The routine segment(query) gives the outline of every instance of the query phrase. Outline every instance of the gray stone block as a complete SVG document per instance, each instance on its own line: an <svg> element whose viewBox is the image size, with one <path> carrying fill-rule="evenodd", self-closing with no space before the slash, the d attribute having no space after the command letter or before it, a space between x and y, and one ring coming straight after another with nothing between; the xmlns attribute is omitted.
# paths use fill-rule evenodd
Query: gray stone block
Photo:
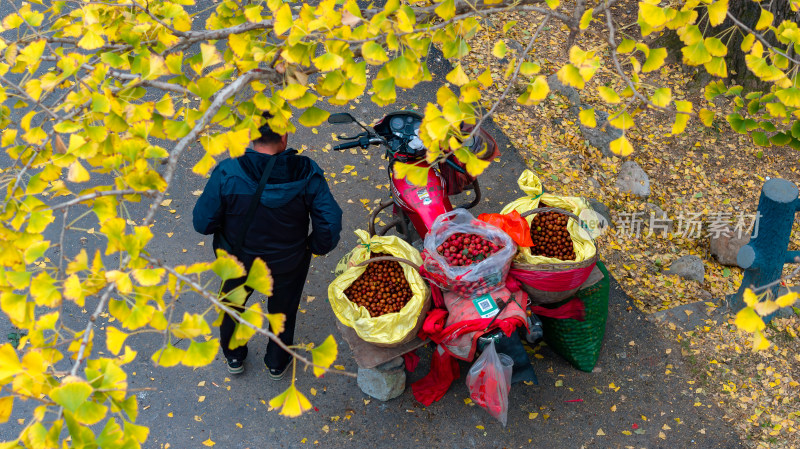
<svg viewBox="0 0 800 449"><path fill-rule="evenodd" d="M649 177L639 164L634 161L627 161L620 167L615 185L623 192L632 194L642 198L647 198L650 194L650 182Z"/></svg>
<svg viewBox="0 0 800 449"><path fill-rule="evenodd" d="M396 358L375 368L358 368L357 383L360 389L366 394L381 401L387 401L401 395L405 391L406 375L402 358Z"/></svg>
<svg viewBox="0 0 800 449"><path fill-rule="evenodd" d="M704 280L705 268L702 259L694 255L688 255L680 258L673 262L665 273L672 275L677 275L685 279L699 281L701 284Z"/></svg>

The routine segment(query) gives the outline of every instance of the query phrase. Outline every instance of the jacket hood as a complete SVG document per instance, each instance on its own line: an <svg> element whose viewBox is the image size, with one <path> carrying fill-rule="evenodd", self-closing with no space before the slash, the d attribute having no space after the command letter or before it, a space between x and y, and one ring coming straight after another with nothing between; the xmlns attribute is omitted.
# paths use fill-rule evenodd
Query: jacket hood
<svg viewBox="0 0 800 449"><path fill-rule="evenodd" d="M273 208L278 208L284 206L298 195L303 193L313 177L318 176L323 177L324 172L309 158L297 154L296 150L288 149L276 155L269 155L257 152L248 148L243 156L236 159L244 177L254 190L256 189L264 169L271 158L277 158L269 178L260 199L261 204Z"/></svg>

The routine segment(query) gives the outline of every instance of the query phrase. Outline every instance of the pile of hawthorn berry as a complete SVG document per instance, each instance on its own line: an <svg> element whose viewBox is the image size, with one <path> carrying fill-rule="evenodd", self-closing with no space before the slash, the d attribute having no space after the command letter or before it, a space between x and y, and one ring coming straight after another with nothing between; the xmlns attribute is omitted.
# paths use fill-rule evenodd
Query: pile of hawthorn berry
<svg viewBox="0 0 800 449"><path fill-rule="evenodd" d="M531 231L531 235L534 245L531 249L532 254L560 259L564 261L569 260L574 260L576 256L574 250L573 242L567 227L569 218L565 215L554 211L537 213L532 220L530 227ZM542 204L540 207L549 207Z"/></svg>
<svg viewBox="0 0 800 449"><path fill-rule="evenodd" d="M502 248L478 235L462 233L455 233L450 236L440 245L437 248L438 253L444 257L450 266L467 266L484 260Z"/></svg>
<svg viewBox="0 0 800 449"><path fill-rule="evenodd" d="M365 307L369 312L371 317L377 317L388 313L399 312L408 302L412 298L413 294L400 264L396 261L376 261L368 264L366 269L344 292L347 298L356 305ZM374 254L379 257L386 254Z"/></svg>

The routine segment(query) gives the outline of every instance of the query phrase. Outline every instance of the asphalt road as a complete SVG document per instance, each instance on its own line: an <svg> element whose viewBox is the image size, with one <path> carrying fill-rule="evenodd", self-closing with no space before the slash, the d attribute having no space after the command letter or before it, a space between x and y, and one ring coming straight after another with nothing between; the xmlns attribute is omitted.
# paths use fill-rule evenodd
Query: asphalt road
<svg viewBox="0 0 800 449"><path fill-rule="evenodd" d="M222 448L292 448L316 445L333 448L372 447L416 448L425 446L451 448L560 447L739 447L738 438L720 418L720 413L692 382L695 368L681 354L680 348L633 308L622 290L613 282L606 341L595 373L585 373L575 370L546 347L532 360L541 386L515 385L511 392L508 425L504 429L481 408L464 403L469 395L462 376L442 400L426 408L415 401L409 390L386 404L363 395L353 379L331 374L320 380L299 371L297 384L316 408L298 419L287 419L268 409L265 403L288 387L288 380L271 382L261 361L267 342L258 336L251 343L245 373L237 378L228 374L221 353L211 365L201 368L154 368L148 360L162 340L141 334L126 342L140 352L137 360L128 365L131 388L138 389L140 415L137 423L150 427L149 448L201 448L208 438ZM357 242L353 230L366 228L368 210L361 200L375 201L388 198L385 162L378 151L337 153L323 150L338 129L324 124L315 130L301 128L290 139L290 145L301 148L326 171L333 193L345 212L341 244L329 256L314 258L302 302L296 334L297 343L320 342L331 333L341 342L326 296L335 262ZM194 233L190 215L196 199L192 192L203 188L206 180L193 174L190 169L203 153L198 144L187 152L167 197L173 202L159 211L150 248L152 255L175 265L213 259L210 238ZM504 204L522 195L515 182L525 166L522 156L492 124L489 129L501 144L502 157L481 176L485 198L475 212L498 212ZM345 109L369 122L391 111L432 101L449 68L447 63L434 56L429 63L435 80L401 94L396 105L383 110L365 99ZM102 237L74 232L68 236L67 254L75 254L82 246L91 249L102 243ZM10 423L0 428L0 440L13 438L30 407L26 404L16 407ZM342 340L337 362L353 373L357 369L348 346ZM188 311L202 312L208 305L196 295L186 295L180 305ZM424 348L419 369L410 375L409 383L426 374L430 350ZM78 322L87 315L69 305L64 311ZM103 351L103 331L98 332L96 350ZM4 319L0 319L3 334L14 331ZM354 165L352 173L342 173L344 165ZM97 226L86 219L85 228Z"/></svg>

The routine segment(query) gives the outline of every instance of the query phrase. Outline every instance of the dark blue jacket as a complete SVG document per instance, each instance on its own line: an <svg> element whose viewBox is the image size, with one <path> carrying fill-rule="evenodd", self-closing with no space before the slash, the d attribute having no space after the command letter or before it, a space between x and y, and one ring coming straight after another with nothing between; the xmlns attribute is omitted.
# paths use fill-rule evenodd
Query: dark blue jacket
<svg viewBox="0 0 800 449"><path fill-rule="evenodd" d="M290 149L273 156L247 149L244 155L235 159L224 159L214 170L193 211L193 224L196 231L202 234L215 234L214 248L221 247L219 232L232 246L244 226L244 221L267 161L273 157L277 159L260 199L254 218L246 235L243 246L244 254L238 255L246 264L256 257L263 258L273 273L283 273L293 270L307 251L320 255L330 252L338 244L342 220L342 211L331 194L322 170L314 161ZM313 229L309 236L309 223Z"/></svg>

